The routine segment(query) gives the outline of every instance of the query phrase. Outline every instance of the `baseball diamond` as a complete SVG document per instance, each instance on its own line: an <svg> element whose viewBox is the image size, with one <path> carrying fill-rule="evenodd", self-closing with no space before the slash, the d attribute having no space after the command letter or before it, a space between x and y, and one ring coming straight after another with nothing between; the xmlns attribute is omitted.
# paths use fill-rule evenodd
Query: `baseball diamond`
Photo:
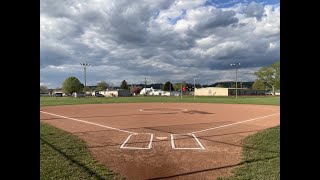
<svg viewBox="0 0 320 180"><path fill-rule="evenodd" d="M47 123L72 133L85 141L97 160L115 172L119 173L129 179L159 179L163 178L186 179L213 179L218 177L230 175L230 170L240 162L241 154L241 140L245 137L260 131L280 124L280 107L268 105L191 103L119 103L115 104L95 104L54 106L42 107L40 111L40 121Z"/></svg>

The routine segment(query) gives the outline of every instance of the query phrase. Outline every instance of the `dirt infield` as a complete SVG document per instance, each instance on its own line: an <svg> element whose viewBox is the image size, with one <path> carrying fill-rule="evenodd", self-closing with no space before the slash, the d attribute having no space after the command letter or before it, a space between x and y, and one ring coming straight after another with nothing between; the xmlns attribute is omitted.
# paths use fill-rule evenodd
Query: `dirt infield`
<svg viewBox="0 0 320 180"><path fill-rule="evenodd" d="M256 105L222 104L188 103L132 103L128 104L102 104L54 106L41 108L40 115L40 120L72 133L83 139L90 150L98 160L112 170L119 173L128 179L214 179L220 176L229 176L231 168L239 165L241 152L241 140L246 136L267 128L275 126L280 124L280 106Z"/></svg>

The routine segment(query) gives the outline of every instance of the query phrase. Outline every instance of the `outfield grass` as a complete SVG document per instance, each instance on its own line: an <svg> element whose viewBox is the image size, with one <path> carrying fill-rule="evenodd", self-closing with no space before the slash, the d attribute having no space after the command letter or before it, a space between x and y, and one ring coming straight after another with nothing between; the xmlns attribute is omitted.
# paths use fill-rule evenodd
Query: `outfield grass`
<svg viewBox="0 0 320 180"><path fill-rule="evenodd" d="M121 178L113 173L97 162L86 148L85 143L80 139L67 132L58 129L44 123L40 123L40 179L96 179L114 179L114 177Z"/></svg>
<svg viewBox="0 0 320 180"><path fill-rule="evenodd" d="M243 141L244 145L243 152L243 156L242 160L241 165L233 170L234 175L230 177L226 178L218 178L221 180L242 180L246 179L261 180L280 180L280 126L276 126L278 127L272 128L267 130L248 137Z"/></svg>
<svg viewBox="0 0 320 180"><path fill-rule="evenodd" d="M235 97L216 97L218 96L212 97L195 97L195 99L191 96L185 96L181 99L180 97L170 97L148 96L147 97L141 96L134 97L87 97L83 98L65 97L40 97L40 106L64 105L83 104L93 104L116 103L126 103L149 102L158 102L177 103L181 102L190 103L213 103L236 104L252 104L275 105L280 105L280 97L276 96L277 97L267 96L245 96L247 97L238 96L238 99L235 99Z"/></svg>

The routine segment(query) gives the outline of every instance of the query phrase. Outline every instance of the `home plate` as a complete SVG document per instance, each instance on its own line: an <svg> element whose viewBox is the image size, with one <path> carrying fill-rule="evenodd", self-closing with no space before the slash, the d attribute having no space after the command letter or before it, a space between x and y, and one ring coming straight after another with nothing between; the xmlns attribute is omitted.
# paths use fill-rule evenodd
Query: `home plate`
<svg viewBox="0 0 320 180"><path fill-rule="evenodd" d="M156 137L156 139L163 140L167 139L169 137Z"/></svg>

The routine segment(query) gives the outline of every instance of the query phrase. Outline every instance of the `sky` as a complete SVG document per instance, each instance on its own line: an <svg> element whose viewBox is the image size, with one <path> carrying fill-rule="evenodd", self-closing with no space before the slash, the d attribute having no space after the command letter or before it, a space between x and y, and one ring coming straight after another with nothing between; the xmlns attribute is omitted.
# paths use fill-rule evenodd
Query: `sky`
<svg viewBox="0 0 320 180"><path fill-rule="evenodd" d="M256 77L252 74L264 66L268 66L280 60L280 4L279 0L161 0L40 0L40 84L52 88L61 87L64 80L71 76L77 77L84 85L84 69L79 63L90 63L87 68L86 85L93 86L102 81L106 81L109 85L119 86L122 80L126 80L130 84L141 84L147 77L147 83L164 83L168 81L175 83L183 81L193 83L194 78L197 78L196 82L200 84L211 84L222 81L235 81L236 72L234 66L230 66L231 63L240 63L238 70L238 81L254 81Z"/></svg>

